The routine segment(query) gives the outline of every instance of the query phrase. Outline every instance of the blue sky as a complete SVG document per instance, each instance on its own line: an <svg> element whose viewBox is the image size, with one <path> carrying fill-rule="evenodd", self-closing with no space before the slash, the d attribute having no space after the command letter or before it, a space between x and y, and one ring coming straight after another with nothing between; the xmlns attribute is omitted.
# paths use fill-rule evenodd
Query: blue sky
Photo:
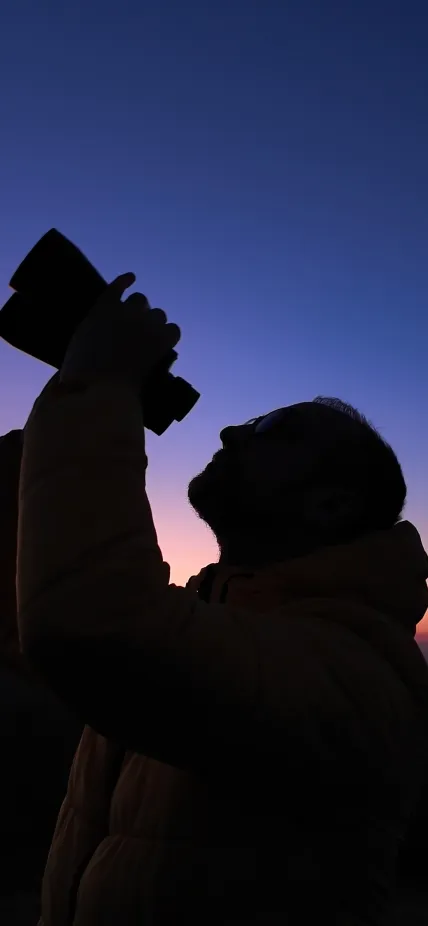
<svg viewBox="0 0 428 926"><path fill-rule="evenodd" d="M186 507L185 484L217 446L220 427L319 393L338 395L365 411L397 449L409 484L409 514L428 541L426 490L428 372L425 355L427 341L428 139L428 7L422 2L337 2L222 0L203 2L76 2L72 4L3 0L0 15L0 108L3 130L0 151L0 299L7 297L7 280L24 254L49 227L55 226L78 243L107 278L129 269L137 273L138 287L183 327L178 371L194 382L204 395L192 416L160 439L150 438L150 489L162 544L180 580L214 555L212 540ZM49 369L0 343L0 432L22 425Z"/></svg>

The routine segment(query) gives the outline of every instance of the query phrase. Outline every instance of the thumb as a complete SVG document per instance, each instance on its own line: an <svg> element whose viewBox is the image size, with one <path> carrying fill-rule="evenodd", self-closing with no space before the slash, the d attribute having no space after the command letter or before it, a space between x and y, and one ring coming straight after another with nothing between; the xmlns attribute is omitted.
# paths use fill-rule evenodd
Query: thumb
<svg viewBox="0 0 428 926"><path fill-rule="evenodd" d="M136 279L135 274L129 272L120 275L108 284L94 304L88 314L79 327L81 329L89 324L92 324L101 317L106 317L106 313L108 309L117 309L121 301L122 297L127 289L132 286Z"/></svg>
<svg viewBox="0 0 428 926"><path fill-rule="evenodd" d="M102 298L106 297L108 301L122 300L121 299L127 289L135 283L136 278L135 274L131 272L127 272L116 277L108 286Z"/></svg>

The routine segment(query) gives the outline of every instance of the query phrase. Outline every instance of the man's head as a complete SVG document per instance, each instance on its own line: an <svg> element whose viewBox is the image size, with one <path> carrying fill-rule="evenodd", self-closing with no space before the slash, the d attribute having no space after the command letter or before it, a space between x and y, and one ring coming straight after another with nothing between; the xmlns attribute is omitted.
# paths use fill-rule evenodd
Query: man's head
<svg viewBox="0 0 428 926"><path fill-rule="evenodd" d="M391 528L400 518L406 496L406 487L399 463L390 446L359 412L339 400L319 397L313 401L283 408L241 426L225 428L220 435L223 446L203 472L192 480L189 487L189 500L198 514L212 529L219 543L223 558L237 565L258 565L290 556L302 555L324 545L347 542L372 531Z"/></svg>

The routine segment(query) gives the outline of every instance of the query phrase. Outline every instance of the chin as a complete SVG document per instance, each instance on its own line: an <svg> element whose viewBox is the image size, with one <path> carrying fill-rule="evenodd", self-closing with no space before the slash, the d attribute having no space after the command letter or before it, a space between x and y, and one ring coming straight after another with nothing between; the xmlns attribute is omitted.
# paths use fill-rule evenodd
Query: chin
<svg viewBox="0 0 428 926"><path fill-rule="evenodd" d="M231 517L232 509L230 493L224 479L219 478L214 466L209 465L203 472L192 479L188 488L188 500L196 513L210 528L216 536L224 530Z"/></svg>
<svg viewBox="0 0 428 926"><path fill-rule="evenodd" d="M215 492L216 486L216 480L213 480L209 473L209 465L206 470L194 477L189 484L188 489L188 498L191 505L200 515L200 509L203 510L210 499Z"/></svg>

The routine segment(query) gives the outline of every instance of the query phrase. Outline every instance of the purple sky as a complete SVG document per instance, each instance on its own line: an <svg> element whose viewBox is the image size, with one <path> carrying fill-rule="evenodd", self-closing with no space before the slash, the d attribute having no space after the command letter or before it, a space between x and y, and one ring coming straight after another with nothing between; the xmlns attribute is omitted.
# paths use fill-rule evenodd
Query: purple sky
<svg viewBox="0 0 428 926"><path fill-rule="evenodd" d="M353 2L217 0L202 3L171 0L55 4L52 0L4 0L1 13L0 103L3 131L0 152L1 211L0 299L6 299L10 273L39 236L54 225L78 243L108 278L130 268L153 304L162 304L183 329L178 368L204 395L192 417L160 439L150 438L150 489L162 546L179 582L215 555L215 545L186 507L185 484L218 446L219 427L319 393L337 395L361 407L397 449L409 484L408 514L428 541L426 466L428 446L427 300L428 176L428 7L420 2ZM50 370L0 343L1 432L22 425Z"/></svg>

